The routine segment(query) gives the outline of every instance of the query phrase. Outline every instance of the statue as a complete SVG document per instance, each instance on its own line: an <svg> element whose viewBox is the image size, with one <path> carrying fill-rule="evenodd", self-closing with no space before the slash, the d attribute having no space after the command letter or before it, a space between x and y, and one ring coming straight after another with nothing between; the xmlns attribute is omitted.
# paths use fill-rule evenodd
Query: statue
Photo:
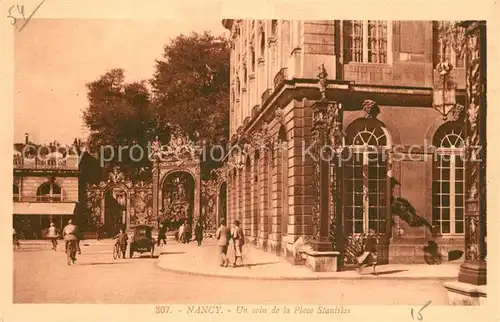
<svg viewBox="0 0 500 322"><path fill-rule="evenodd" d="M108 183L114 183L123 182L125 178L124 177L123 173L121 173L118 166L115 166L112 171L108 176Z"/></svg>
<svg viewBox="0 0 500 322"><path fill-rule="evenodd" d="M189 139L187 135L182 132L178 127L173 132L171 136L170 140L167 146L165 148L167 149L162 153L166 156L178 159L184 159L187 155L191 154L194 148Z"/></svg>

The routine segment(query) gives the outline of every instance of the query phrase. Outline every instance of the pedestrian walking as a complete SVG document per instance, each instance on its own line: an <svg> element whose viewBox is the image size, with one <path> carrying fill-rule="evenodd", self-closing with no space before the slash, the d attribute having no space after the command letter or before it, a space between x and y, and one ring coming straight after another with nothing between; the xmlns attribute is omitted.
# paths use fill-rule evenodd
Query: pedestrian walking
<svg viewBox="0 0 500 322"><path fill-rule="evenodd" d="M203 238L203 230L201 222L201 220L198 220L195 227L195 238L197 242L198 246L202 246L201 245Z"/></svg>
<svg viewBox="0 0 500 322"><path fill-rule="evenodd" d="M240 264L243 265L242 250L244 243L244 233L242 227L240 227L241 224L239 220L235 220L234 222L234 226L231 233L231 237L233 241L235 256L233 266L236 267L238 258L240 258Z"/></svg>
<svg viewBox="0 0 500 322"><path fill-rule="evenodd" d="M125 231L124 229L120 229L119 233L112 238L115 239L116 239L116 244L118 244L122 253L122 258L125 259L127 246L128 244L128 235Z"/></svg>
<svg viewBox="0 0 500 322"><path fill-rule="evenodd" d="M55 223L50 223L50 227L48 229L47 237L51 242L52 246L52 250L56 251L58 243L57 242L58 235L57 230L54 224Z"/></svg>
<svg viewBox="0 0 500 322"><path fill-rule="evenodd" d="M185 243L189 243L191 241L192 235L192 229L191 225L187 222L185 224L184 233L185 237L184 239Z"/></svg>
<svg viewBox="0 0 500 322"><path fill-rule="evenodd" d="M229 228L225 225L225 221L222 219L219 227L216 232L216 238L218 241L219 254L221 259L221 263L220 266L223 267L227 267L229 263L229 259L227 258L227 254L230 238L231 240L231 232Z"/></svg>
<svg viewBox="0 0 500 322"><path fill-rule="evenodd" d="M178 234L179 242L181 243L185 243L185 226L183 221L181 224L181 225L178 230Z"/></svg>
<svg viewBox="0 0 500 322"><path fill-rule="evenodd" d="M101 233L102 223L100 222L98 222L96 226L97 236L97 240L98 242L101 238Z"/></svg>
<svg viewBox="0 0 500 322"><path fill-rule="evenodd" d="M373 275L377 275L376 271L377 257L377 251L376 247L378 243L377 239L375 235L375 231L371 228L366 238L363 243L364 249L363 253L357 258L358 263L356 269L359 275L361 273L363 268L371 264L373 267Z"/></svg>
<svg viewBox="0 0 500 322"><path fill-rule="evenodd" d="M167 228L165 224L162 223L160 227L158 236L157 247L158 245L159 247L162 240L164 245L166 245L167 244L166 235Z"/></svg>

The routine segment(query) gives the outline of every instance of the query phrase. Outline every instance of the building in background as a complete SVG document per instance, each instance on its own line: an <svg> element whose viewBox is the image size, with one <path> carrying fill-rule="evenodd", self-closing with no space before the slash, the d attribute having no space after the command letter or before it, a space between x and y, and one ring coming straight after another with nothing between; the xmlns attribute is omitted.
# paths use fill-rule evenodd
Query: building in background
<svg viewBox="0 0 500 322"><path fill-rule="evenodd" d="M284 256L293 264L305 264L315 270L337 270L341 266L349 266L360 249L363 235L373 228L379 238L379 263L424 263L424 247L433 240L442 254L461 254L464 250L465 216L464 162L465 132L464 128L465 78L464 60L438 37L438 21L356 21L224 20L223 24L231 33L231 51L230 136L233 149L227 159L228 171L227 213L229 222L237 219L242 222L249 242L269 251ZM445 61L452 62L457 103L442 110L433 107L433 88L439 77L438 64Z"/></svg>
<svg viewBox="0 0 500 322"><path fill-rule="evenodd" d="M37 239L44 238L47 230L52 221L59 230L65 226L68 220L74 218L78 211L77 205L80 198L79 179L79 169L78 158L72 146L62 146L55 142L44 146L33 144L26 133L26 139L24 144L14 144L13 161L13 200L14 204L13 211L13 224L20 237L26 239Z"/></svg>

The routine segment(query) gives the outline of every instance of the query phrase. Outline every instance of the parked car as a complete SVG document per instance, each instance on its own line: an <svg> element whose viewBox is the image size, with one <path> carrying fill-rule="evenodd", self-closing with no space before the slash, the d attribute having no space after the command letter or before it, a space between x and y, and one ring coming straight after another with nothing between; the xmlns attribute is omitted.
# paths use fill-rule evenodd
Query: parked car
<svg viewBox="0 0 500 322"><path fill-rule="evenodd" d="M141 254L146 252L150 252L150 256L153 257L154 253L154 249L155 241L152 235L152 230L153 232L154 227L146 225L139 225L134 228L134 232L131 240L130 247L130 258L134 257L133 256L134 252L137 252Z"/></svg>

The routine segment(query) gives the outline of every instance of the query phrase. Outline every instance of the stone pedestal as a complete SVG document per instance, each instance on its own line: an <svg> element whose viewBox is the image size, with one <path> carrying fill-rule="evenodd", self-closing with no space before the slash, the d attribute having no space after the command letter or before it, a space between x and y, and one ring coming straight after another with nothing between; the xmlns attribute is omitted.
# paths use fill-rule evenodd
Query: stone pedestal
<svg viewBox="0 0 500 322"><path fill-rule="evenodd" d="M444 285L448 292L449 302L452 305L465 305L470 306L485 305L486 303L487 292L486 285L473 285L468 283L456 282L446 282Z"/></svg>
<svg viewBox="0 0 500 322"><path fill-rule="evenodd" d="M304 253L306 266L310 269L315 272L334 272L338 271L338 258L341 252L335 251L321 251L309 250Z"/></svg>

